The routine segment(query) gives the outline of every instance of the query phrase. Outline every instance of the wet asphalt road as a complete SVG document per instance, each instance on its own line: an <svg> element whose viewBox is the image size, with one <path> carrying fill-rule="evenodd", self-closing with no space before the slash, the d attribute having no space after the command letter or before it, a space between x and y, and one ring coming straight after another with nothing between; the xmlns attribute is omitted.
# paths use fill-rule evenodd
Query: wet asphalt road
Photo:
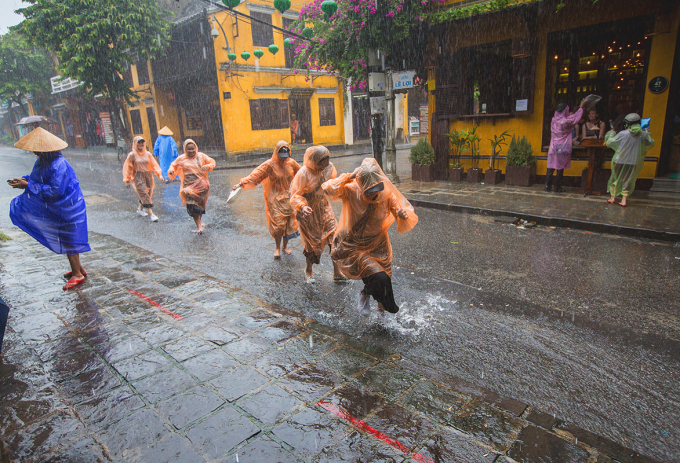
<svg viewBox="0 0 680 463"><path fill-rule="evenodd" d="M273 241L266 230L261 189L243 193L233 205L225 204L230 187L249 170L223 170L212 173L205 235L192 235L193 222L178 201L178 184L158 185L153 198L160 221L154 224L134 214L136 195L123 187L120 165L70 158L86 195L100 194L101 203L87 206L90 231L109 234L239 286L258 297L300 311L347 334L519 400L662 461L679 461L680 443L680 364L680 246L562 229L525 230L493 222L491 218L418 208L420 222L412 232L400 236L392 229L395 293L402 310L396 316L360 318L354 308L360 283L334 284L328 255L316 269L317 283L304 284L304 261L299 240L291 242L294 255L273 260ZM7 178L28 174L35 158L13 149L0 148L0 168ZM0 209L0 228L12 226L8 217L9 199L19 192L4 185ZM361 162L361 156L336 159L338 171L350 171ZM409 172L407 162L400 162L400 176Z"/></svg>

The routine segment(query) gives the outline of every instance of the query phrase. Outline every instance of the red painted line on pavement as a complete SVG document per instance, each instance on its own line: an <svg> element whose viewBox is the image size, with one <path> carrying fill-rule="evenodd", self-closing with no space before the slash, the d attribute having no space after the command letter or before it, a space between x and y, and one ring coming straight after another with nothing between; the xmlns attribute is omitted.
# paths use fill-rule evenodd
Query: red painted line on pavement
<svg viewBox="0 0 680 463"><path fill-rule="evenodd" d="M182 320L183 317L173 312L162 306L155 301L144 295L134 290L129 290L130 293L137 296L152 305L156 307L163 312L169 315L178 320Z"/></svg>
<svg viewBox="0 0 680 463"><path fill-rule="evenodd" d="M434 461L417 452L412 453L411 450L398 441L391 438L382 432L370 426L363 421L355 417L339 407L327 401L322 400L316 404L367 433L395 448L406 455L410 455L413 460L419 463L434 463Z"/></svg>

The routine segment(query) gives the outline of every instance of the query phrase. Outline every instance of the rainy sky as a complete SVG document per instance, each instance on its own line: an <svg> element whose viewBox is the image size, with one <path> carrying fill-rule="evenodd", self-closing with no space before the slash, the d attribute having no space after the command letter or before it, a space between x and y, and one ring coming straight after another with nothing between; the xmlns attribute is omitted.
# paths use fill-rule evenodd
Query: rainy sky
<svg viewBox="0 0 680 463"><path fill-rule="evenodd" d="M14 11L20 8L28 6L28 4L24 4L21 0L2 0L0 3L0 34L4 35L8 32L8 28L22 22L23 16L15 14Z"/></svg>

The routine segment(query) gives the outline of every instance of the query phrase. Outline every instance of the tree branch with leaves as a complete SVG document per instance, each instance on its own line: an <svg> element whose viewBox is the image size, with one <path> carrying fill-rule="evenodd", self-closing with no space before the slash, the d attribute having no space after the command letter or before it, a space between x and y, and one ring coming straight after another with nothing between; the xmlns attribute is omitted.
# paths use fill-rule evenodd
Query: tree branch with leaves
<svg viewBox="0 0 680 463"><path fill-rule="evenodd" d="M142 60L158 57L169 42L169 25L162 17L162 13L154 0L23 0L31 5L16 11L26 17L16 30L33 43L54 52L60 61L57 68L63 78L68 77L82 82L86 95L91 98L102 93L108 100L115 129L118 124L120 111L125 102L130 102L137 97L122 77L133 55L137 55ZM119 129L128 143L132 141L128 124L125 130Z"/></svg>

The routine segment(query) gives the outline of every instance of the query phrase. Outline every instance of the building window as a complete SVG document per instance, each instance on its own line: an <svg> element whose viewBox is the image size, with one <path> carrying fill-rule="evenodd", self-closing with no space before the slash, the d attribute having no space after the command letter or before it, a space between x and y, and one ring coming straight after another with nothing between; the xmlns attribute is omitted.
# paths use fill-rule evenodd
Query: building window
<svg viewBox="0 0 680 463"><path fill-rule="evenodd" d="M610 119L618 129L627 114L633 112L642 113L647 80L647 71L651 38L645 38L645 32L653 26L653 16L612 22L549 34L546 76L546 93L544 113L542 146L547 147L550 142L550 124L556 105L562 102L568 104L572 110L577 110L582 99L591 93L603 97L596 107L601 121L606 121L608 130Z"/></svg>
<svg viewBox="0 0 680 463"><path fill-rule="evenodd" d="M335 115L334 98L319 98L319 108L320 126L335 126Z"/></svg>
<svg viewBox="0 0 680 463"><path fill-rule="evenodd" d="M130 116L132 127L133 134L137 135L139 134L143 134L142 122L141 118L140 109L130 110Z"/></svg>
<svg viewBox="0 0 680 463"><path fill-rule="evenodd" d="M436 91L437 111L440 116L452 118L526 114L533 112L534 71L535 67L535 41L531 39L515 39L466 48L439 56ZM514 53L515 48L523 52Z"/></svg>
<svg viewBox="0 0 680 463"><path fill-rule="evenodd" d="M288 101L283 99L259 99L255 100L250 100L250 109L252 130L269 130L285 128L289 127L288 106Z"/></svg>
<svg viewBox="0 0 680 463"><path fill-rule="evenodd" d="M251 28L252 32L253 46L268 46L274 43L273 34L273 30L271 26L272 22L271 14L255 12L250 12L251 17L265 22L269 24L269 26L256 21L251 21Z"/></svg>
<svg viewBox="0 0 680 463"><path fill-rule="evenodd" d="M148 68L146 60L139 60L135 63L137 68L138 80L138 85L144 85L150 83Z"/></svg>
<svg viewBox="0 0 680 463"><path fill-rule="evenodd" d="M295 56L294 51L294 47L286 47L284 43L284 47L285 67L288 68L294 68L294 58ZM295 20L283 17L283 28L287 30L291 30L291 27Z"/></svg>

